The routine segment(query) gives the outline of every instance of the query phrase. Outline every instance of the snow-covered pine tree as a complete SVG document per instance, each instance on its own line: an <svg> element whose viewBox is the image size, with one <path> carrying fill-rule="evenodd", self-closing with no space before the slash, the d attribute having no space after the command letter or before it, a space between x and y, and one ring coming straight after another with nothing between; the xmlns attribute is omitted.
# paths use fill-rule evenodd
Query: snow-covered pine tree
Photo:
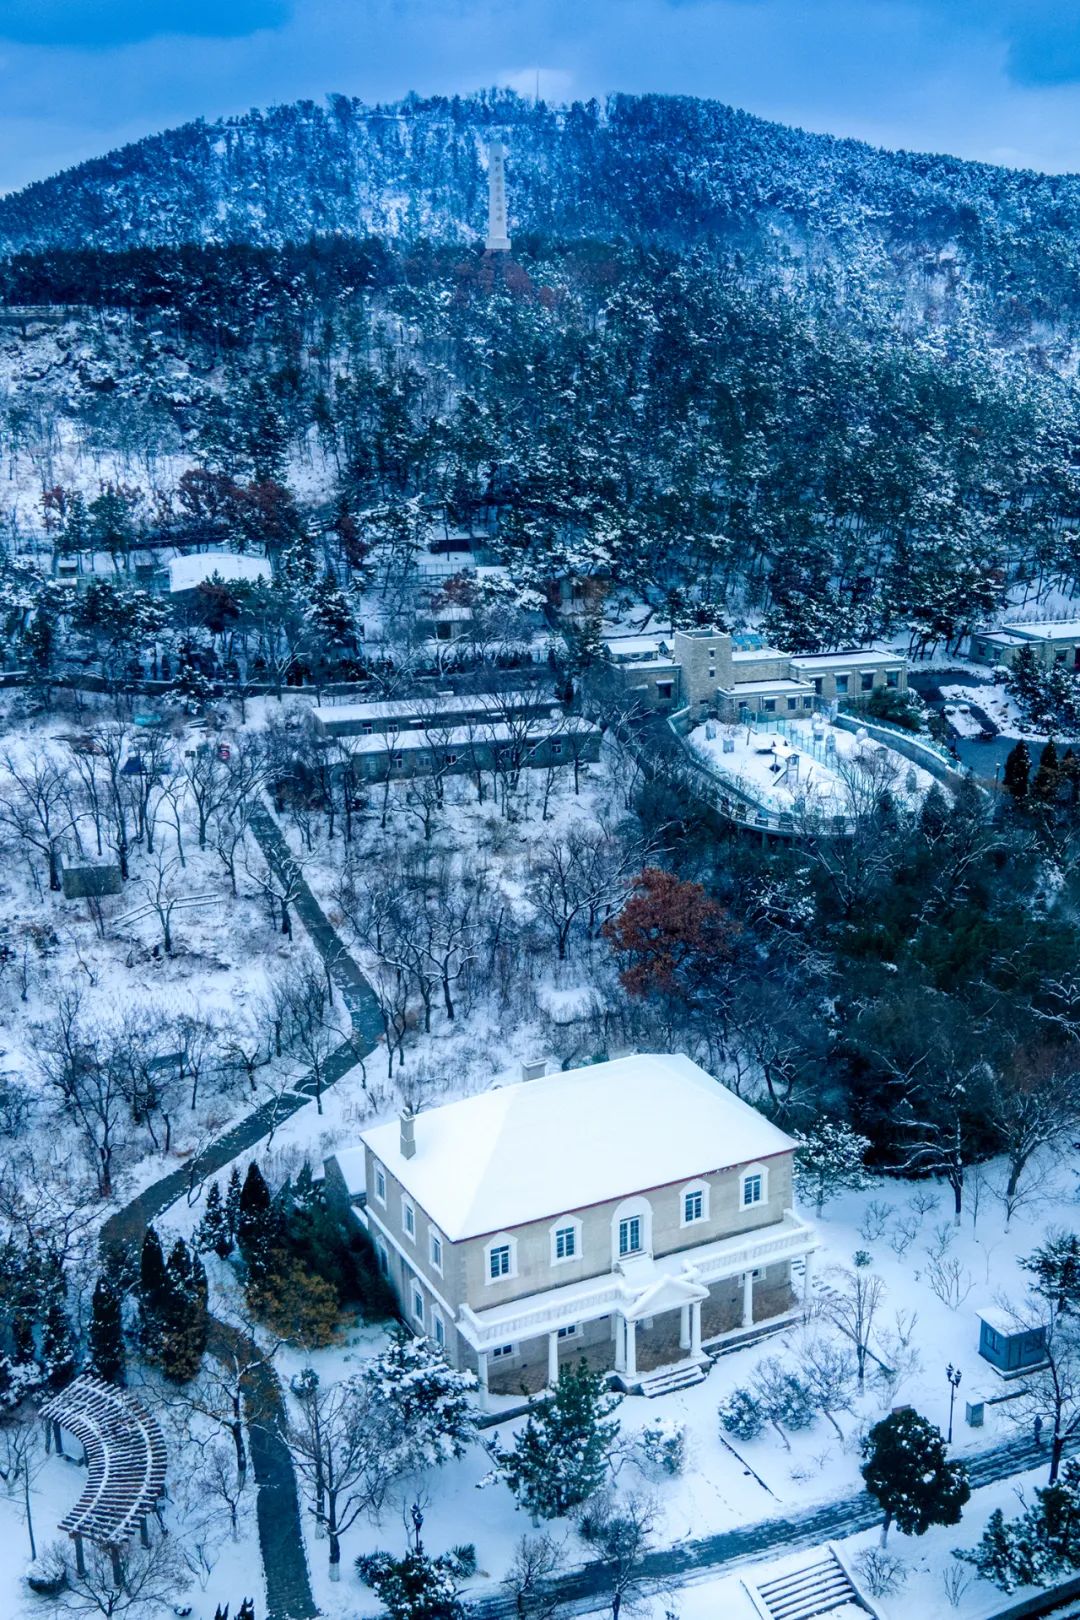
<svg viewBox="0 0 1080 1620"><path fill-rule="evenodd" d="M224 1203L218 1182L214 1180L207 1192L205 1208L195 1232L194 1245L199 1253L213 1252L223 1259L227 1259L233 1248L233 1240Z"/></svg>
<svg viewBox="0 0 1080 1620"><path fill-rule="evenodd" d="M139 1341L142 1352L150 1361L155 1361L160 1353L163 1318L168 1296L168 1287L164 1254L156 1229L151 1225L146 1229L140 1254L140 1265L138 1286L139 1322Z"/></svg>
<svg viewBox="0 0 1080 1620"><path fill-rule="evenodd" d="M1006 756L1002 780L1005 789L1017 803L1023 803L1028 797L1031 774L1031 757L1026 743L1021 738Z"/></svg>
<svg viewBox="0 0 1080 1620"><path fill-rule="evenodd" d="M172 1382L185 1383L196 1374L205 1351L208 1334L207 1287L205 1273L201 1260L191 1252L183 1239L177 1239L170 1253L166 1269L166 1288L158 1358L164 1375Z"/></svg>
<svg viewBox="0 0 1080 1620"><path fill-rule="evenodd" d="M239 1166L235 1164L231 1168L226 1191L224 1204L227 1227L230 1237L235 1241L238 1235L242 1189L242 1183Z"/></svg>
<svg viewBox="0 0 1080 1620"><path fill-rule="evenodd" d="M402 1445L413 1454L415 1467L433 1466L463 1454L476 1435L476 1412L470 1397L478 1385L474 1374L451 1368L438 1348L425 1338L416 1338L399 1326L393 1333L389 1347L364 1367L363 1379L376 1397L387 1404Z"/></svg>
<svg viewBox="0 0 1080 1620"><path fill-rule="evenodd" d="M122 1298L116 1283L107 1272L98 1275L93 1294L88 1336L91 1363L94 1371L102 1378L111 1383L123 1384L125 1374L125 1350L122 1320Z"/></svg>
<svg viewBox="0 0 1080 1620"><path fill-rule="evenodd" d="M862 1473L868 1493L878 1502L884 1513L882 1545L894 1521L903 1533L921 1535L934 1524L956 1524L971 1493L964 1465L947 1459L944 1438L936 1427L911 1408L898 1408L874 1425L864 1440Z"/></svg>
<svg viewBox="0 0 1080 1620"><path fill-rule="evenodd" d="M262 1282L272 1273L278 1263L283 1242L282 1221L272 1199L269 1188L257 1164L253 1160L248 1169L240 1195L237 1229L237 1244L253 1281Z"/></svg>
<svg viewBox="0 0 1080 1620"><path fill-rule="evenodd" d="M870 1183L864 1162L870 1144L868 1139L843 1123L824 1120L815 1125L800 1139L795 1155L795 1173L797 1186L813 1203L816 1213L820 1216L826 1202L844 1190L862 1190Z"/></svg>
<svg viewBox="0 0 1080 1620"><path fill-rule="evenodd" d="M621 1399L607 1392L603 1377L582 1362L579 1366L563 1368L553 1398L529 1416L512 1449L496 1453L500 1471L521 1506L536 1517L549 1519L562 1516L597 1493L607 1471L610 1452L620 1427L612 1415Z"/></svg>

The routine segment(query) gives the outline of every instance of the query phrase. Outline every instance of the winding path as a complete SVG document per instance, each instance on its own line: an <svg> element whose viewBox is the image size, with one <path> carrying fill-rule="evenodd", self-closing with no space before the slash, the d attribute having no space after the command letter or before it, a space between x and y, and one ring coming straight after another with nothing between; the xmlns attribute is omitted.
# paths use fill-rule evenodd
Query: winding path
<svg viewBox="0 0 1080 1620"><path fill-rule="evenodd" d="M319 1613L311 1589L295 1473L285 1438L287 1415L281 1386L273 1369L250 1345L251 1367L244 1380L243 1392L251 1462L257 1489L256 1512L267 1599L267 1620L312 1620ZM260 805L251 818L251 829L269 865L287 883L291 904L340 991L352 1025L352 1035L332 1053L322 1070L321 1090L327 1089L374 1049L384 1030L374 991L317 902L272 815ZM197 1184L261 1141L282 1122L309 1104L320 1088L309 1074L283 1095L260 1106L203 1149L192 1161L152 1184L107 1219L99 1235L102 1250L132 1249L141 1243L146 1227ZM232 1358L244 1335L237 1329L212 1317L208 1349L220 1359Z"/></svg>

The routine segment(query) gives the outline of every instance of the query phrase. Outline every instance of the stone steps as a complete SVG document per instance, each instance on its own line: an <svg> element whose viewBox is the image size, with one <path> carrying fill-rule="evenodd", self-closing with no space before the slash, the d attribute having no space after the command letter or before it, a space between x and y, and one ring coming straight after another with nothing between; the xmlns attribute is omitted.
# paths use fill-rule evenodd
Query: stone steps
<svg viewBox="0 0 1080 1620"><path fill-rule="evenodd" d="M638 1382L636 1392L647 1398L654 1398L693 1386L705 1380L710 1364L703 1366L697 1361L690 1361L659 1369Z"/></svg>

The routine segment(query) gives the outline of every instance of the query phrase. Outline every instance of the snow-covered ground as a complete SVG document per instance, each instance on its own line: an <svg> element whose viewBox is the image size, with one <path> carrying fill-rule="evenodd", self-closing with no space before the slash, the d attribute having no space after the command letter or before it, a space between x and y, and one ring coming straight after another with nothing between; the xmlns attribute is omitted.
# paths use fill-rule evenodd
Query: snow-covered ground
<svg viewBox="0 0 1080 1620"><path fill-rule="evenodd" d="M917 803L933 783L932 775L862 732L855 733L830 724L818 716L812 721L790 721L775 728L708 722L695 728L688 737L690 747L714 774L725 776L754 801L773 811L788 812L799 809L830 815L846 814L859 794L860 780L873 781L883 788L888 785L899 799Z"/></svg>

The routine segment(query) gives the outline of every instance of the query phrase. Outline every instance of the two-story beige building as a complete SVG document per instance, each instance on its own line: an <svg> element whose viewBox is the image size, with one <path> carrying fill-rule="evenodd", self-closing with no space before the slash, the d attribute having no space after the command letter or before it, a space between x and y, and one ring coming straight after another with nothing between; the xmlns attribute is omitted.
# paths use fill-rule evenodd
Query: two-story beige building
<svg viewBox="0 0 1080 1620"><path fill-rule="evenodd" d="M454 1365L476 1370L483 1388L511 1392L555 1382L561 1362L584 1355L594 1367L617 1370L626 1388L639 1387L642 1373L674 1366L699 1378L709 1344L795 1309L791 1263L805 1263L802 1288L807 1291L816 1238L792 1210L793 1140L684 1056L634 1055L572 1071L541 1074L363 1131L360 1144L326 1161L326 1192L340 1204L358 1206L408 1323L437 1342Z"/></svg>

